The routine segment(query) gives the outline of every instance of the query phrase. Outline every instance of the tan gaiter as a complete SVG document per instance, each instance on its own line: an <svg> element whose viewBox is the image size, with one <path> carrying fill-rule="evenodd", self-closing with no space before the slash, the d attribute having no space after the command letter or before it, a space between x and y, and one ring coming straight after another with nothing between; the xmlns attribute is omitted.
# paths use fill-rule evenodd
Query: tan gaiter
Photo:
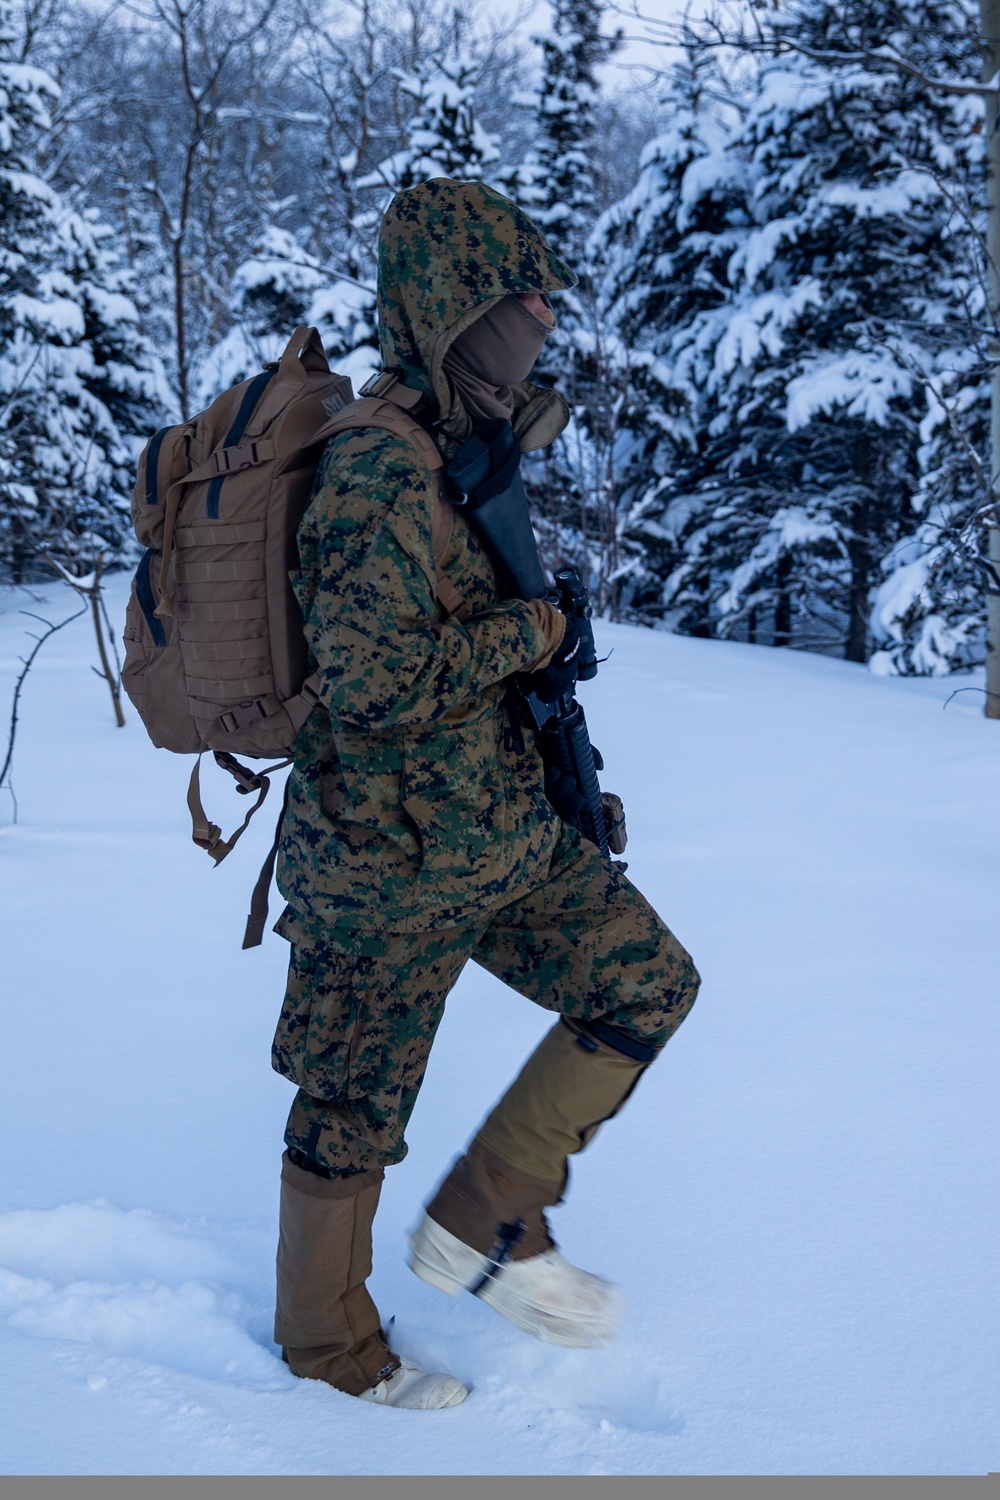
<svg viewBox="0 0 1000 1500"><path fill-rule="evenodd" d="M491 1153L531 1176L565 1185L568 1156L584 1148L602 1123L614 1115L626 1100L647 1064L636 1062L599 1043L593 1052L581 1046L572 1024L561 1020L548 1032L478 1132L477 1138Z"/></svg>
<svg viewBox="0 0 1000 1500"><path fill-rule="evenodd" d="M458 391L471 422L512 418L514 401L512 387L525 380L556 321L548 308L544 320L528 310L516 295L510 294L489 308L455 339L445 355L443 366Z"/></svg>
<svg viewBox="0 0 1000 1500"><path fill-rule="evenodd" d="M486 1149L477 1138L458 1160L425 1207L429 1217L468 1246L484 1255L489 1255L497 1243L499 1227L520 1221L523 1227L512 1249L512 1260L526 1259L546 1251L552 1244L544 1209L560 1202L563 1180L546 1181L523 1172Z"/></svg>
<svg viewBox="0 0 1000 1500"><path fill-rule="evenodd" d="M371 1271L372 1226L384 1175L381 1168L341 1179L325 1180L294 1165L285 1153L282 1166L279 1244L277 1258L277 1304L274 1335L295 1375L322 1380L354 1396L374 1385L380 1372L400 1364L385 1342L377 1309L364 1283Z"/></svg>

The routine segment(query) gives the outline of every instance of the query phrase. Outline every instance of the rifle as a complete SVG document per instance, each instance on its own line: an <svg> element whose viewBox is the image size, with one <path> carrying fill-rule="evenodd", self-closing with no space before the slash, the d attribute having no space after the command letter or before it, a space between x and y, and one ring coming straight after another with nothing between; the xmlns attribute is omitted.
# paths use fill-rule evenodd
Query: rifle
<svg viewBox="0 0 1000 1500"><path fill-rule="evenodd" d="M546 583L537 548L520 471L521 448L508 421L485 423L459 448L446 467L446 499L463 508L490 555L503 589L521 599L547 598L576 623L580 642L577 664L577 681L596 678L598 668L589 595L575 568L564 568L555 574L554 588ZM516 710L531 723L544 763L546 796L557 812L596 845L605 858L625 848L624 814L619 798L602 794L597 774L604 762L591 742L583 709L571 688L553 703L543 703L531 689L530 673L516 678Z"/></svg>

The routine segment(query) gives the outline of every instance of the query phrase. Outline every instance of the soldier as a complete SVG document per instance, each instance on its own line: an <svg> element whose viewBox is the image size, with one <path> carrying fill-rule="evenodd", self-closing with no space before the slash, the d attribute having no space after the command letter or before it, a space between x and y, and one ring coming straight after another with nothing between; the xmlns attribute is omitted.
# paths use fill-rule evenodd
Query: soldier
<svg viewBox="0 0 1000 1500"><path fill-rule="evenodd" d="M292 943L287 991L274 1042L273 1066L298 1086L284 1137L275 1337L293 1371L376 1403L422 1409L457 1405L468 1391L450 1375L425 1373L392 1353L365 1282L371 1268L371 1230L385 1167L403 1160L404 1136L447 996L469 958L559 1018L438 1188L410 1237L412 1270L451 1296L471 1290L526 1333L571 1347L604 1343L615 1333L619 1301L612 1285L567 1263L552 1242L544 1210L562 1200L569 1160L618 1109L694 1003L699 978L687 953L624 875L556 814L544 796L542 763L530 740L519 748L506 733L505 686L514 674L532 673L532 688L552 698L574 679L575 630L550 602L503 599L484 550L457 509L442 567L450 597L435 565L435 474L412 444L388 431L369 428L340 434L328 444L302 527L296 588L323 697L298 739L279 856L279 885L288 904L275 929ZM377 307L382 363L400 378L397 393L449 456L485 418L507 418L525 451L550 443L566 422L565 405L525 379L555 321L549 298L575 278L520 209L483 184L434 179L396 196L381 222Z"/></svg>

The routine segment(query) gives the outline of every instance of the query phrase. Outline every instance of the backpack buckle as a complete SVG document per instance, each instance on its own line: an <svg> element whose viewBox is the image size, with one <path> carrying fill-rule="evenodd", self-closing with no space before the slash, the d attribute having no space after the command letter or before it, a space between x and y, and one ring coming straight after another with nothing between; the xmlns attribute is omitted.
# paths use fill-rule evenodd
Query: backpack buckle
<svg viewBox="0 0 1000 1500"><path fill-rule="evenodd" d="M411 412L423 404L425 399L421 392L406 385L399 370L389 369L376 372L364 383L359 392L359 397L384 397L403 409Z"/></svg>
<svg viewBox="0 0 1000 1500"><path fill-rule="evenodd" d="M229 473L238 472L255 466L261 461L256 441L249 444L220 449L215 455L216 468L218 473Z"/></svg>
<svg viewBox="0 0 1000 1500"><path fill-rule="evenodd" d="M235 704L221 716L221 723L228 733L251 728L266 716L266 710L262 702L258 699Z"/></svg>
<svg viewBox="0 0 1000 1500"><path fill-rule="evenodd" d="M261 774L255 772L243 765L228 752L217 752L213 753L217 764L232 775L237 784L237 791L245 795L253 791L259 790L263 778Z"/></svg>
<svg viewBox="0 0 1000 1500"><path fill-rule="evenodd" d="M254 699L241 702L233 705L219 716L219 722L227 733L250 729L262 720L276 714L282 707L281 701L273 694L267 694Z"/></svg>
<svg viewBox="0 0 1000 1500"><path fill-rule="evenodd" d="M381 396L397 382L399 377L393 370L382 370L376 372L360 387L359 396L364 397L374 397Z"/></svg>

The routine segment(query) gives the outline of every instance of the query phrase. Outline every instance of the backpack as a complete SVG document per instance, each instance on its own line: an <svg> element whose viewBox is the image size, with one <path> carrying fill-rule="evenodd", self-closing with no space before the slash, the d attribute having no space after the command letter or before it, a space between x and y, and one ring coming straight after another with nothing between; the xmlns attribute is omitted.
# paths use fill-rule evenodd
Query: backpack
<svg viewBox="0 0 1000 1500"><path fill-rule="evenodd" d="M217 398L203 413L153 434L140 458L131 511L136 537L143 548L127 608L122 683L155 745L197 757L187 793L194 840L218 865L231 851L268 793L270 774L290 763L297 735L319 698L320 675L307 676L307 648L300 609L290 581L298 566L296 535L325 444L341 431L380 427L409 441L436 481L433 544L438 599L445 612L464 618L465 602L441 572L455 513L440 495L441 456L433 439L411 413L421 398L389 371L374 376L355 399L349 379L331 371L316 329L300 325L279 360ZM227 840L204 812L200 792L200 762L206 750L234 777L239 793L257 795L241 825ZM256 886L243 947L261 943L281 820ZM236 758L280 757L277 763L256 773Z"/></svg>

